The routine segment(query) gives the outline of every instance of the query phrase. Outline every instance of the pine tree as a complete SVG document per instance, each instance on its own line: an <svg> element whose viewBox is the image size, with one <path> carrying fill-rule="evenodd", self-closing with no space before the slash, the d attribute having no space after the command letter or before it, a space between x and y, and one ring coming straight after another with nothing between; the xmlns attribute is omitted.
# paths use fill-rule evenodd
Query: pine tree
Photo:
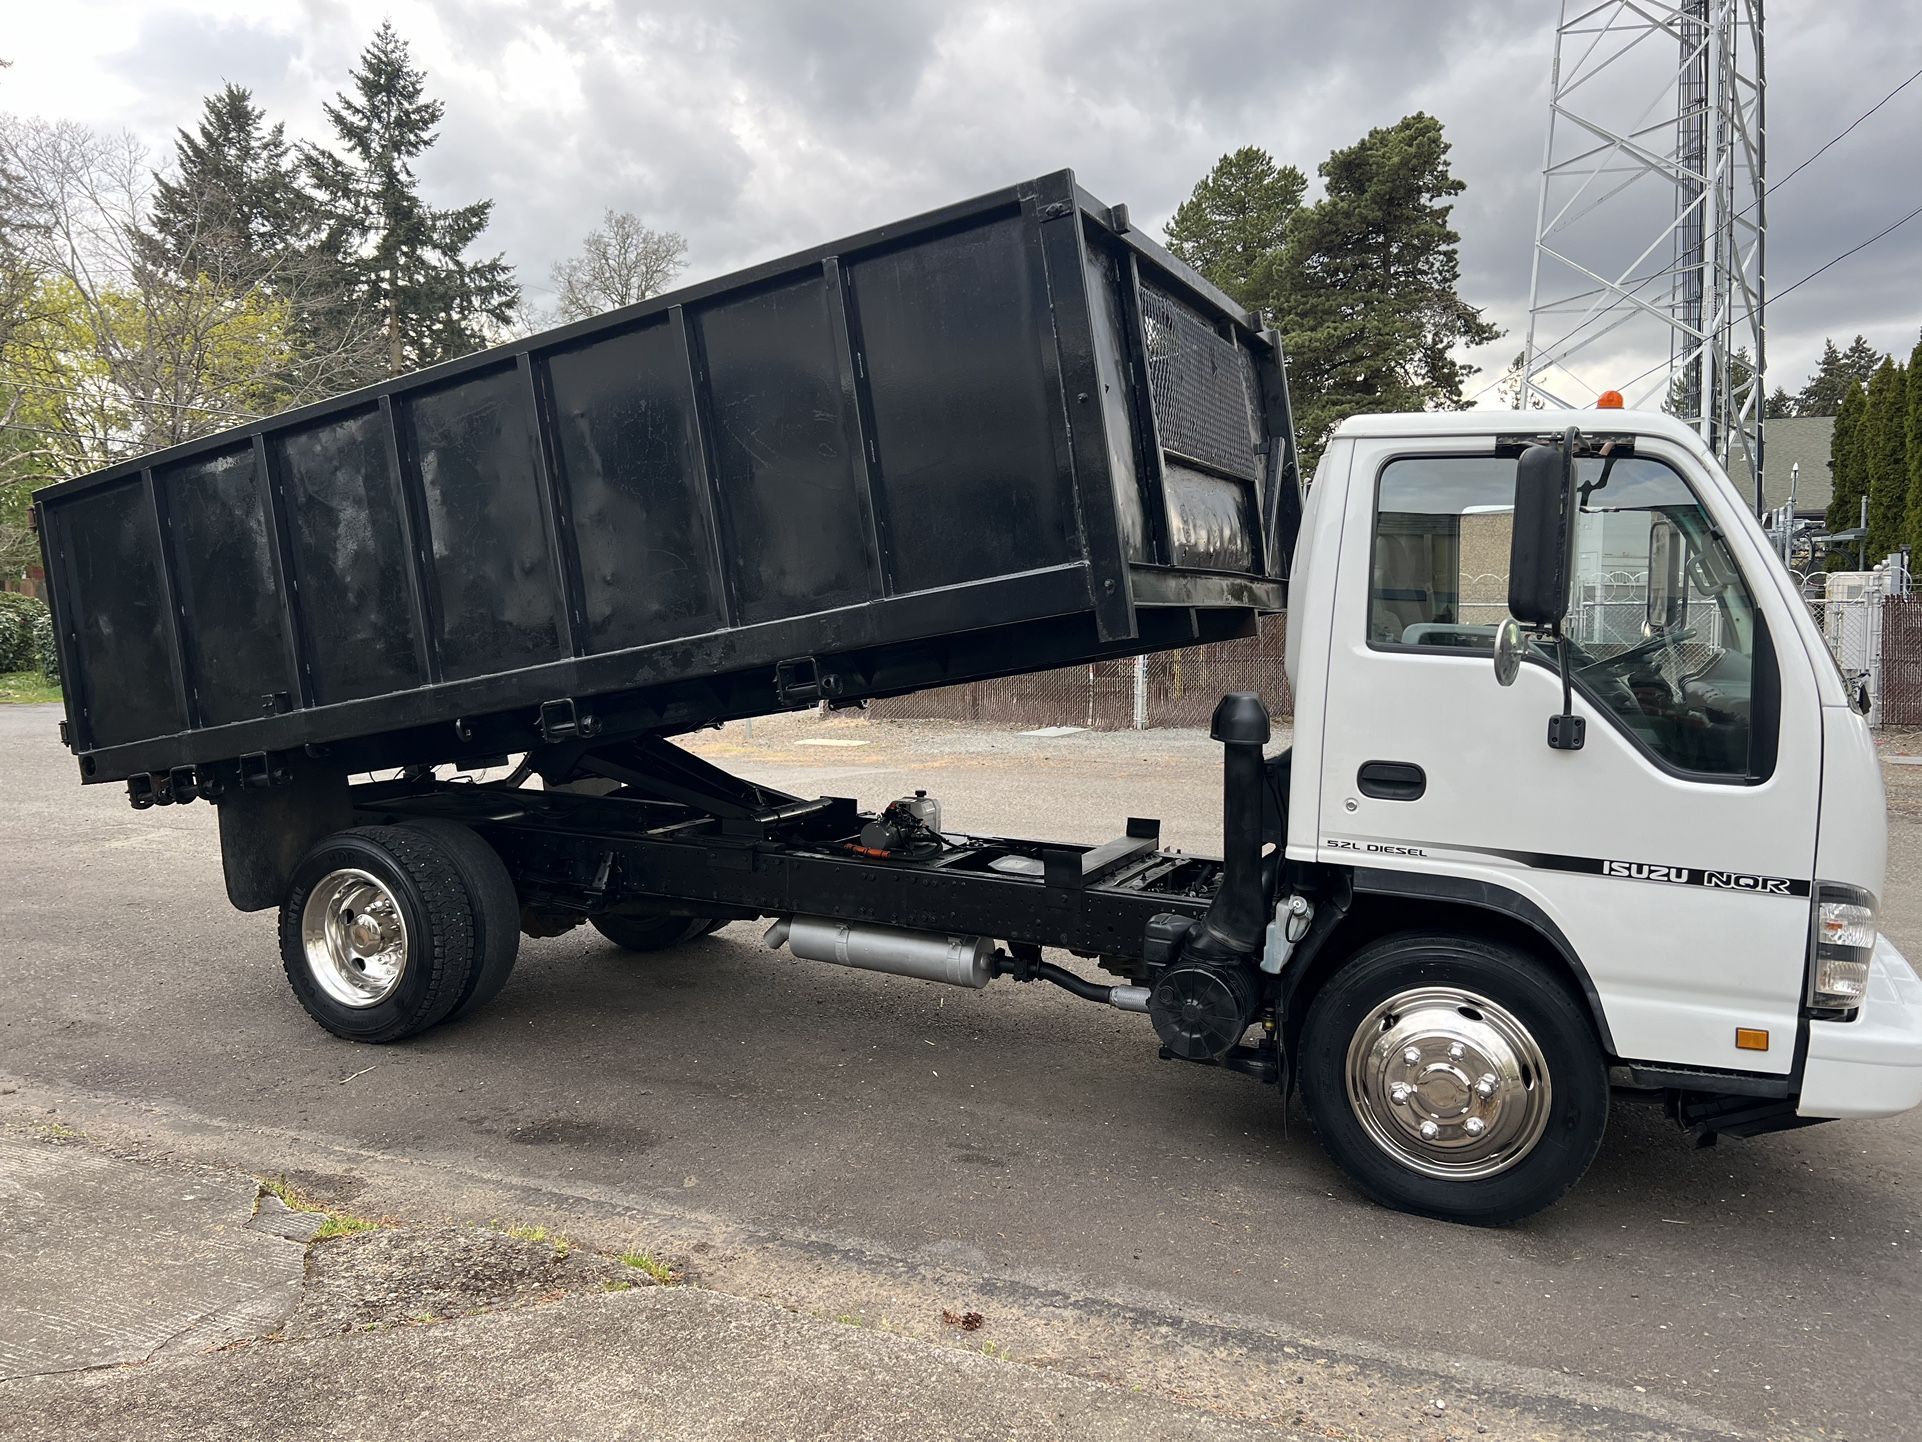
<svg viewBox="0 0 1922 1442"><path fill-rule="evenodd" d="M1249 310L1271 308L1275 298L1262 292L1273 283L1275 266L1285 244L1288 224L1300 207L1307 182L1295 166L1278 166L1266 150L1248 145L1222 157L1175 212L1165 229L1169 249Z"/></svg>
<svg viewBox="0 0 1922 1442"><path fill-rule="evenodd" d="M1322 199L1297 211L1291 223L1272 301L1288 351L1298 405L1296 420L1306 463L1310 463L1338 421L1355 413L1463 406L1462 385L1474 371L1456 358L1457 346L1488 343L1502 333L1459 296L1458 234L1448 225L1452 199L1466 187L1447 168L1448 147L1439 121L1419 112L1333 153L1319 169L1326 189Z"/></svg>
<svg viewBox="0 0 1922 1442"><path fill-rule="evenodd" d="M1907 502L1906 430L1907 412L1904 370L1886 357L1869 385L1867 407L1859 439L1870 498L1867 555L1871 565L1896 548L1904 538Z"/></svg>
<svg viewBox="0 0 1922 1442"><path fill-rule="evenodd" d="M1922 339L1918 339L1907 368L1905 433L1904 437L1907 475L1907 523L1905 539L1910 543L1912 557L1922 558Z"/></svg>
<svg viewBox="0 0 1922 1442"><path fill-rule="evenodd" d="M1871 345L1864 336L1858 333L1841 357L1841 370L1843 375L1857 380L1866 387L1885 356Z"/></svg>
<svg viewBox="0 0 1922 1442"><path fill-rule="evenodd" d="M1687 385L1683 376L1676 374L1671 379L1662 409L1668 414L1692 420L1700 420L1700 410L1689 406ZM1732 392L1738 396L1755 381L1753 358L1744 345L1730 357L1728 384ZM1787 400L1786 393L1777 391Z"/></svg>
<svg viewBox="0 0 1922 1442"><path fill-rule="evenodd" d="M1790 418L1796 415L1795 402L1785 388L1778 385L1768 396L1765 405L1764 418L1768 420Z"/></svg>
<svg viewBox="0 0 1922 1442"><path fill-rule="evenodd" d="M1867 386L1884 357L1859 333L1845 351L1838 351L1831 340L1825 339L1823 352L1814 374L1796 397L1796 414L1807 416L1837 415L1844 395L1850 383Z"/></svg>
<svg viewBox="0 0 1922 1442"><path fill-rule="evenodd" d="M242 289L265 277L269 282L310 233L314 220L312 203L300 188L283 123L269 125L245 88L230 83L206 99L196 131L177 130L175 141L175 173L157 176L147 230L141 241L142 259L183 280L205 275L220 284Z"/></svg>
<svg viewBox="0 0 1922 1442"><path fill-rule="evenodd" d="M501 256L469 260L465 253L487 226L493 203L488 199L451 209L435 209L423 202L412 163L434 144L444 104L425 97L425 73L411 65L408 46L385 20L350 76L352 93L342 92L324 111L335 133L338 152L310 145L302 148L302 165L328 219L327 246L356 293L381 316L389 374L458 356L486 344L486 326L509 324L520 294L511 268Z"/></svg>
<svg viewBox="0 0 1922 1442"><path fill-rule="evenodd" d="M1825 528L1831 534L1855 528L1861 524L1861 500L1867 492L1859 442L1867 401L1861 384L1850 382L1841 399L1831 440L1831 499L1825 515ZM1828 569L1847 569L1852 558L1838 551L1831 551Z"/></svg>

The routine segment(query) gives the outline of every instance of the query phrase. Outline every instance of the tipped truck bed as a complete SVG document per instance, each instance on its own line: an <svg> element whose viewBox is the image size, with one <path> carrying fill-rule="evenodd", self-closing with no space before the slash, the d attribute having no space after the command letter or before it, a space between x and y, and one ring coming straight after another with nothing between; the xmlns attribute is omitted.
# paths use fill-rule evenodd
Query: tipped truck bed
<svg viewBox="0 0 1922 1442"><path fill-rule="evenodd" d="M88 781L127 780L154 800L269 779L296 750L343 770L480 757L574 735L666 733L825 699L847 701L1246 634L1258 612L1281 608L1300 501L1282 356L1275 336L1061 172L612 313L61 483L35 496L68 701L67 738Z"/></svg>

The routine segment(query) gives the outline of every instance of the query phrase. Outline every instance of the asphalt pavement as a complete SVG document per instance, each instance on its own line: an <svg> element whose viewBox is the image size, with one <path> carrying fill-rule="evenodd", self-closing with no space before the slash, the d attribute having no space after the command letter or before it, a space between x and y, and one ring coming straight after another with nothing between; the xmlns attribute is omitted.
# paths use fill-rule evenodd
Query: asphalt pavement
<svg viewBox="0 0 1922 1442"><path fill-rule="evenodd" d="M770 955L747 923L670 954L631 958L587 931L524 944L514 977L488 1011L395 1048L357 1048L308 1022L280 976L272 913L237 915L225 903L210 807L131 812L119 787L80 788L49 708L0 708L10 803L0 827L0 1118L245 1170L296 1174L314 1192L397 1218L536 1218L617 1250L641 1242L675 1258L695 1287L865 1329L959 1345L942 1312L983 1317L965 1347L1243 1420L1349 1436L1739 1433L1905 1439L1922 1427L1922 1117L1840 1124L1692 1152L1656 1109L1622 1105L1585 1183L1550 1213L1505 1230L1476 1231L1384 1212L1355 1196L1319 1150L1298 1107L1234 1075L1159 1062L1145 1020L1010 982L973 993ZM1167 844L1217 851L1219 769L1215 748L1191 732L1037 738L845 721L737 726L701 744L724 765L806 794L852 794L873 805L922 786L943 800L947 827L1090 841L1118 834L1128 815L1160 815ZM1892 873L1884 927L1912 956L1922 951L1922 777L1892 767Z"/></svg>

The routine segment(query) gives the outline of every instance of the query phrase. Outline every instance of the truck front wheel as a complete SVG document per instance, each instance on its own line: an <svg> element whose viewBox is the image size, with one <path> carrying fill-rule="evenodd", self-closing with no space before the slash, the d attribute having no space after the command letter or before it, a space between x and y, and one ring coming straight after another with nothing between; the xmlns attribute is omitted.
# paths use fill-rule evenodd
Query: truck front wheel
<svg viewBox="0 0 1922 1442"><path fill-rule="evenodd" d="M316 845L298 865L280 912L280 944L285 973L302 1007L324 1028L349 1040L383 1043L410 1037L444 1019L472 992L482 967L482 940L475 922L475 904L459 862L437 835L405 826L371 826L339 832Z"/></svg>
<svg viewBox="0 0 1922 1442"><path fill-rule="evenodd" d="M1603 1059L1587 1017L1537 960L1509 947L1462 935L1400 934L1372 943L1329 979L1312 1002L1300 1039L1299 1072L1304 1104L1329 1153L1362 1191L1384 1206L1475 1225L1509 1222L1543 1209L1575 1184L1596 1154L1606 1122L1608 1093Z"/></svg>

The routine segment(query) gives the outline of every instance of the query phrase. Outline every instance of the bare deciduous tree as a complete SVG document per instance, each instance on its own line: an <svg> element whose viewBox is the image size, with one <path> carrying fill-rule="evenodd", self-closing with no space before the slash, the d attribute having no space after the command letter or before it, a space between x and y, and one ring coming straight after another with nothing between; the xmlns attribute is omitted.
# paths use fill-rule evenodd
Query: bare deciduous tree
<svg viewBox="0 0 1922 1442"><path fill-rule="evenodd" d="M172 265L157 265L145 225L154 177L144 150L129 136L107 136L75 124L0 117L0 171L7 173L20 223L8 230L40 296L60 314L57 330L38 329L35 354L0 352L0 391L12 380L48 393L63 387L83 394L92 425L73 430L69 465L102 464L106 451L159 448L233 425L237 421L333 393L364 373L366 352L379 341L371 320L340 315L340 297L331 271L295 250L255 257L226 244L196 245L190 226ZM323 313L329 325L303 324Z"/></svg>
<svg viewBox="0 0 1922 1442"><path fill-rule="evenodd" d="M631 213L606 210L600 226L588 234L578 255L558 262L551 271L558 317L564 321L576 320L635 303L661 293L683 269L688 243L679 233L652 230Z"/></svg>
<svg viewBox="0 0 1922 1442"><path fill-rule="evenodd" d="M379 346L378 324L342 298L333 269L315 254L292 247L257 256L191 219L192 190L176 191L173 245L164 261L147 226L155 177L144 150L130 137L105 134L74 124L0 115L0 566L13 566L35 548L23 531L26 493L36 486L225 428L356 385Z"/></svg>

